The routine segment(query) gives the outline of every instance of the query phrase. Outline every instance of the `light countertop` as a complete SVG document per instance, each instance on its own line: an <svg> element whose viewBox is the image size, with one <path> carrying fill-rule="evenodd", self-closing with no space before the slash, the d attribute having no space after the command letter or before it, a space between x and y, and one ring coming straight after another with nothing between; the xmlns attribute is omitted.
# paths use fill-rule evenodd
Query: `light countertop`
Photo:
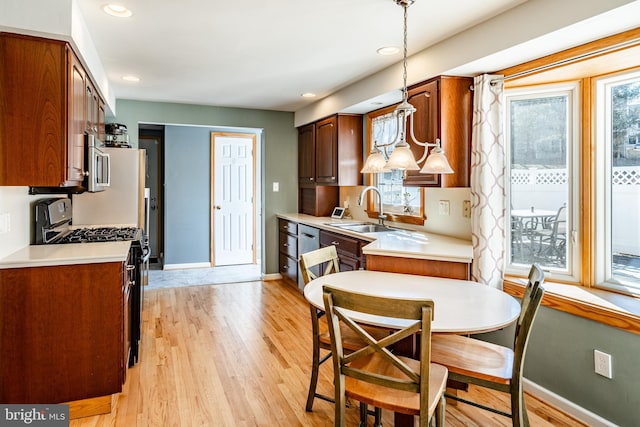
<svg viewBox="0 0 640 427"><path fill-rule="evenodd" d="M11 254L4 258L0 259L0 269L49 266L114 262L124 262L127 258L131 242L129 241L118 241L116 242L104 242L65 244L33 245L25 247Z"/></svg>
<svg viewBox="0 0 640 427"><path fill-rule="evenodd" d="M390 226L397 230L389 232L360 233L342 229L334 226L341 224L370 222L351 219L333 219L329 217L319 217L303 214L277 214L278 217L303 224L369 241L372 242L363 247L363 254L368 255L374 255L456 262L471 263L473 258L473 251L471 241L430 233L403 229L399 229L394 224Z"/></svg>

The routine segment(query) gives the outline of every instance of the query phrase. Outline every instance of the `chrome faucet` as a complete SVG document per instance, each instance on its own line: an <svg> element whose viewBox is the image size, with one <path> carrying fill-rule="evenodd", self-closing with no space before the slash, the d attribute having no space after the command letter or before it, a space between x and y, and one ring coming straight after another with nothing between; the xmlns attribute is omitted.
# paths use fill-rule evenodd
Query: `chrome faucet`
<svg viewBox="0 0 640 427"><path fill-rule="evenodd" d="M378 188L374 186L366 186L362 191L358 197L357 202L358 206L362 206L364 199L365 194L370 190L375 192L378 196L379 203L378 212L378 221L380 225L384 225L384 220L387 219L387 216L383 214L383 203L382 196Z"/></svg>

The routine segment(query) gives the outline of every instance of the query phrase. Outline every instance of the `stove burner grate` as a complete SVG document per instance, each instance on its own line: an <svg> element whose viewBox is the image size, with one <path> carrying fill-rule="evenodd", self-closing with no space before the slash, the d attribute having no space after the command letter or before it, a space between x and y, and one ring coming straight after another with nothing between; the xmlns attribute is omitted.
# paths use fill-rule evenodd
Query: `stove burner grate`
<svg viewBox="0 0 640 427"><path fill-rule="evenodd" d="M101 227L97 228L86 228L73 230L55 243L80 243L97 242L120 241L124 241L137 240L139 235L139 229L134 227Z"/></svg>

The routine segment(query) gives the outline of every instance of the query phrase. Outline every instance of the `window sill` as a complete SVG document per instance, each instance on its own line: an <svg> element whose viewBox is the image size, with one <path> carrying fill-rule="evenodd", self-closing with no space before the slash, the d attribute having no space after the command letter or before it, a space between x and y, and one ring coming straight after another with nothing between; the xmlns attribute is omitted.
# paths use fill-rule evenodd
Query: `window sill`
<svg viewBox="0 0 640 427"><path fill-rule="evenodd" d="M546 281L544 284L545 292L542 305L633 333L640 334L640 298L633 297L597 289L591 289L580 286L556 283ZM507 277L504 281L504 291L512 296L521 297L526 283L525 279L514 277Z"/></svg>

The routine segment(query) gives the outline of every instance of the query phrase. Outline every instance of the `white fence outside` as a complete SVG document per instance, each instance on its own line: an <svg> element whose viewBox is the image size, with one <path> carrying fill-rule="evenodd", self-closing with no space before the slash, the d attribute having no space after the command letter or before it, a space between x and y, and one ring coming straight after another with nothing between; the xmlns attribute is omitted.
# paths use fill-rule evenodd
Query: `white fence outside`
<svg viewBox="0 0 640 427"><path fill-rule="evenodd" d="M612 220L613 253L619 253L640 256L640 167L613 167L612 203L615 208ZM564 204L568 197L568 177L566 169L529 169L527 170L512 170L511 177L511 208L516 209L527 209L533 207L546 210L556 210ZM586 209L586 205L579 208Z"/></svg>

